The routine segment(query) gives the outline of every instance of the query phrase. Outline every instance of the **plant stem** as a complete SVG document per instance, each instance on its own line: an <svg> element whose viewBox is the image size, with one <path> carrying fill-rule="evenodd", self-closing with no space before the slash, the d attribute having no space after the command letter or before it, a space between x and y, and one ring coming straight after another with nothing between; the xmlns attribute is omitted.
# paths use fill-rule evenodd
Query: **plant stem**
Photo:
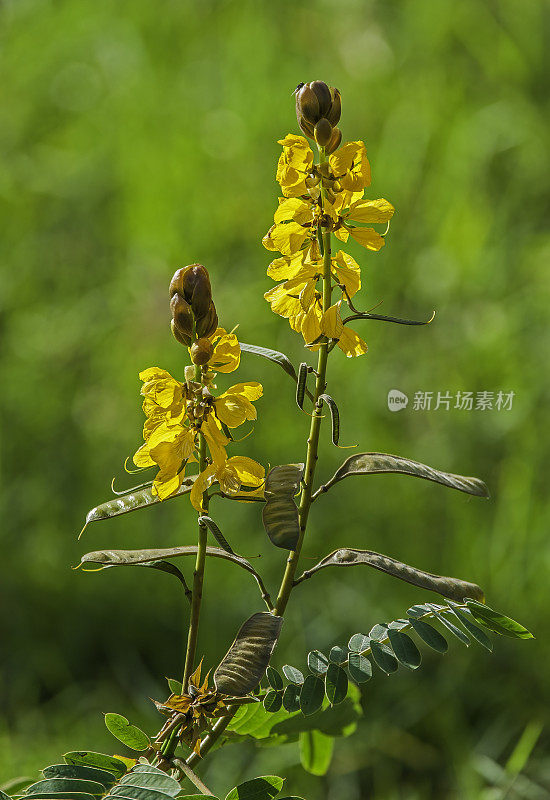
<svg viewBox="0 0 550 800"><path fill-rule="evenodd" d="M190 754L186 760L186 764L191 767L203 758L208 753L225 730L233 718L239 706L230 706L228 709L229 713L216 721L212 728L211 732L202 740L200 756L194 752Z"/></svg>
<svg viewBox="0 0 550 800"><path fill-rule="evenodd" d="M295 550L290 553L279 591L274 611L275 615L283 615L293 587L293 583L307 526L313 488L313 482L316 465L318 458L318 445L322 414L322 403L319 398L326 388L326 373L328 357L328 341L324 340L320 345L318 357L317 374L314 396L314 408L307 445L307 450L300 503L298 512L299 526L299 537ZM331 234L329 229L319 225L323 246L323 281L322 304L323 313L327 311L331 304ZM324 147L320 151L320 164L326 160ZM321 204L323 208L325 198L325 190L321 188Z"/></svg>
<svg viewBox="0 0 550 800"><path fill-rule="evenodd" d="M183 693L187 693L190 675L193 671L197 642L206 557L207 537L207 528L204 524L198 523L198 531L197 552L193 580L191 609L183 681ZM203 434L199 432L199 474L206 468L206 441ZM208 511L208 493L206 490L203 494L203 511L199 515ZM197 365L195 369L195 379L198 383L201 379L201 368Z"/></svg>

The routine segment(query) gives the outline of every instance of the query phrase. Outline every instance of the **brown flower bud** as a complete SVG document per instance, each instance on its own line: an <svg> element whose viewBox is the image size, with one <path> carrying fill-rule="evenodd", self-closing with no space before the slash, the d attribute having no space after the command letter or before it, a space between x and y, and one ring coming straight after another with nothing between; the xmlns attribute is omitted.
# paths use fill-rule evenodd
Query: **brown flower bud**
<svg viewBox="0 0 550 800"><path fill-rule="evenodd" d="M174 320L172 318L171 323L171 329L174 336L178 342L184 345L189 346L191 343L191 336L186 335L180 332L176 325Z"/></svg>
<svg viewBox="0 0 550 800"><path fill-rule="evenodd" d="M326 116L330 110L332 102L332 98L331 91L327 84L322 81L314 81L309 84L310 90L314 93L318 100L319 108L319 118ZM308 85L307 83L301 91L303 91ZM312 123L317 120L311 119Z"/></svg>
<svg viewBox="0 0 550 800"><path fill-rule="evenodd" d="M338 123L341 113L341 99L339 90L321 81L314 81L306 84L300 83L295 91L296 99L296 109L297 119L301 129L307 136L316 140L319 146L325 146L324 141L328 144L330 133L326 123L333 127ZM317 133L316 126L324 119L321 129Z"/></svg>
<svg viewBox="0 0 550 800"><path fill-rule="evenodd" d="M315 140L320 147L325 147L329 143L332 133L332 126L326 118L321 118L316 124L314 130L314 134Z"/></svg>
<svg viewBox="0 0 550 800"><path fill-rule="evenodd" d="M196 320L196 333L199 338L212 336L215 332L218 326L218 318L214 304L211 300L207 313L201 318Z"/></svg>
<svg viewBox="0 0 550 800"><path fill-rule="evenodd" d="M332 131L331 137L329 143L326 145L325 150L326 154L329 155L333 153L340 145L342 137L342 134L339 128L335 127Z"/></svg>
<svg viewBox="0 0 550 800"><path fill-rule="evenodd" d="M326 115L326 117L332 126L336 126L340 120L341 112L341 98L339 90L335 88L331 88L332 101L330 109Z"/></svg>
<svg viewBox="0 0 550 800"><path fill-rule="evenodd" d="M320 112L319 101L315 93L308 84L303 84L300 88L296 90L296 109L298 117L302 116L306 122L313 124L321 117Z"/></svg>
<svg viewBox="0 0 550 800"><path fill-rule="evenodd" d="M175 326L182 335L191 337L193 329L193 314L190 306L183 298L180 294L176 293L172 297L170 303L170 308Z"/></svg>
<svg viewBox="0 0 550 800"><path fill-rule="evenodd" d="M314 138L314 127L312 123L307 122L303 116L297 115L298 122L301 129L304 134L310 138Z"/></svg>
<svg viewBox="0 0 550 800"><path fill-rule="evenodd" d="M190 353L192 362L197 365L206 365L212 356L214 349L212 342L207 338L202 337L193 343L190 349Z"/></svg>

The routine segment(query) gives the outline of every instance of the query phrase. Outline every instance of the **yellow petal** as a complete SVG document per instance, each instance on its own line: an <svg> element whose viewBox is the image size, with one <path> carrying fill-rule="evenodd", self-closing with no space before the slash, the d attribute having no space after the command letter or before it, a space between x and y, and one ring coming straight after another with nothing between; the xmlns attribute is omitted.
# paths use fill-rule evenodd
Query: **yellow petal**
<svg viewBox="0 0 550 800"><path fill-rule="evenodd" d="M183 470L180 474L169 473L171 472L166 473L161 470L157 475L154 480L152 488L152 494L158 497L161 501L169 497L179 490L184 476Z"/></svg>
<svg viewBox="0 0 550 800"><path fill-rule="evenodd" d="M201 430L206 440L214 464L219 465L227 459L225 448L230 441L221 431L213 415L209 415L201 426Z"/></svg>
<svg viewBox="0 0 550 800"><path fill-rule="evenodd" d="M276 224L283 222L292 220L301 225L312 221L314 217L311 204L298 197L292 197L284 200L280 203L274 215L274 220Z"/></svg>
<svg viewBox="0 0 550 800"><path fill-rule="evenodd" d="M351 299L361 287L361 271L359 266L353 258L341 250L340 250L333 262L333 268L335 268L338 281L345 286L346 291Z"/></svg>
<svg viewBox="0 0 550 800"><path fill-rule="evenodd" d="M249 400L254 401L260 398L263 394L263 386L258 382L252 381L250 382L244 382L234 385L227 390L226 394L230 394L241 395Z"/></svg>
<svg viewBox="0 0 550 800"><path fill-rule="evenodd" d="M206 490L214 478L216 469L213 465L209 465L206 469L197 476L190 493L190 500L193 507L199 512L203 511L203 494Z"/></svg>
<svg viewBox="0 0 550 800"><path fill-rule="evenodd" d="M344 226L339 227L334 230L334 235L339 239L345 243L348 241L349 235L349 229Z"/></svg>
<svg viewBox="0 0 550 800"><path fill-rule="evenodd" d="M243 456L234 456L229 458L227 463L236 473L241 483L247 486L253 487L260 486L264 481L265 475L265 471L264 467L249 457Z"/></svg>
<svg viewBox="0 0 550 800"><path fill-rule="evenodd" d="M347 326L344 326L338 342L339 348L344 352L347 357L356 357L365 354L368 349L367 345L361 337L357 333Z"/></svg>
<svg viewBox="0 0 550 800"><path fill-rule="evenodd" d="M298 252L306 239L311 235L309 229L302 226L295 222L291 221L286 223L282 223L274 226L270 233L270 241L276 249L284 255L289 256Z"/></svg>
<svg viewBox="0 0 550 800"><path fill-rule="evenodd" d="M144 468L152 466L156 463L151 457L149 451L149 447L147 443L145 443L139 448L133 456L133 463L140 468Z"/></svg>
<svg viewBox="0 0 550 800"><path fill-rule="evenodd" d="M350 228L350 234L358 243L370 250L375 251L379 251L384 246L385 242L384 238L376 231L372 228L356 227L358 228Z"/></svg>
<svg viewBox="0 0 550 800"><path fill-rule="evenodd" d="M288 318L300 312L301 308L300 302L297 297L290 297L286 291L283 284L280 284L264 294L265 299L270 303L273 312L281 316Z"/></svg>
<svg viewBox="0 0 550 800"><path fill-rule="evenodd" d="M207 365L215 371L223 373L229 373L237 369L240 363L241 351L239 343L235 334L226 334L221 336L215 345L213 354Z"/></svg>
<svg viewBox="0 0 550 800"><path fill-rule="evenodd" d="M226 425L230 428L234 428L239 426L247 420L255 420L257 417L257 412L255 408L247 398L241 395L227 393L215 399L214 404L218 420Z"/></svg>
<svg viewBox="0 0 550 800"><path fill-rule="evenodd" d="M307 282L305 287L302 290L299 295L300 302L302 307L307 312L314 301L316 294L316 284L318 280L314 279Z"/></svg>
<svg viewBox="0 0 550 800"><path fill-rule="evenodd" d="M340 337L343 329L343 325L340 313L340 301L330 307L323 315L321 321L321 332L326 336L337 339Z"/></svg>
<svg viewBox="0 0 550 800"><path fill-rule="evenodd" d="M394 208L386 199L380 198L378 199L369 201L361 200L352 204L347 215L351 219L355 221L368 224L386 222L394 215Z"/></svg>
<svg viewBox="0 0 550 800"><path fill-rule="evenodd" d="M318 339L321 334L321 328L320 323L322 312L316 303L304 314L300 324L300 330L307 346Z"/></svg>
<svg viewBox="0 0 550 800"><path fill-rule="evenodd" d="M271 262L267 270L267 275L275 281L287 280L293 278L299 273L302 268L304 259L304 251L301 251L292 257L286 256L278 258Z"/></svg>

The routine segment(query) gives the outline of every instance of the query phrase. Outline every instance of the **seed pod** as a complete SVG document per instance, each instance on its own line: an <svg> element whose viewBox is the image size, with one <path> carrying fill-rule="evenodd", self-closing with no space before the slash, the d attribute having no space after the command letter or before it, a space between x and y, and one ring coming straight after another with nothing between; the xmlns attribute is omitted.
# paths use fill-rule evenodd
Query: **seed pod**
<svg viewBox="0 0 550 800"><path fill-rule="evenodd" d="M331 137L329 143L326 145L325 150L326 154L329 155L333 153L340 145L342 137L341 132L339 128L335 127L332 131Z"/></svg>
<svg viewBox="0 0 550 800"><path fill-rule="evenodd" d="M332 127L329 121L325 118L321 118L316 124L314 130L314 134L315 140L319 146L324 147L329 143L331 138L332 132Z"/></svg>
<svg viewBox="0 0 550 800"><path fill-rule="evenodd" d="M218 318L214 304L211 300L208 309L205 315L201 318L196 320L196 333L199 338L208 337L214 334L218 326Z"/></svg>
<svg viewBox="0 0 550 800"><path fill-rule="evenodd" d="M190 353L192 362L197 365L206 365L212 356L214 348L212 342L207 338L202 337L193 343L190 349Z"/></svg>

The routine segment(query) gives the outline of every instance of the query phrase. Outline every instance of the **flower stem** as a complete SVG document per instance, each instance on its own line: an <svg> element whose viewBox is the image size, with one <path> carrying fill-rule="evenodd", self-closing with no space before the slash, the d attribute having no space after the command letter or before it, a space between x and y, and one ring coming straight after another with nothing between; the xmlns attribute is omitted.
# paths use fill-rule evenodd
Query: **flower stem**
<svg viewBox="0 0 550 800"><path fill-rule="evenodd" d="M193 672L197 643L206 557L207 539L208 530L204 524L198 523L198 530L197 553L193 576L192 599L183 680L183 694L187 693L190 676ZM198 435L199 445L198 449L199 463L199 474L206 468L206 441L204 436L200 431ZM208 511L208 492L204 491L202 501L203 511L199 512L199 516ZM201 379L201 368L197 365L195 369L195 379L198 383Z"/></svg>
<svg viewBox="0 0 550 800"><path fill-rule="evenodd" d="M299 522L299 536L295 551L291 552L288 558L284 575L280 587L274 611L275 615L283 615L291 593L303 542L305 536L313 489L313 482L316 465L318 458L318 445L322 414L322 403L319 398L326 388L326 375L328 356L328 343L326 339L320 344L318 357L317 374L314 396L314 411L311 421L309 436L307 442L307 451L298 516ZM319 231L322 237L323 251L323 281L322 304L323 313L327 311L331 304L331 234L329 229L319 225ZM326 160L324 148L320 148L320 164ZM325 190L321 188L321 202L323 207L325 197Z"/></svg>

